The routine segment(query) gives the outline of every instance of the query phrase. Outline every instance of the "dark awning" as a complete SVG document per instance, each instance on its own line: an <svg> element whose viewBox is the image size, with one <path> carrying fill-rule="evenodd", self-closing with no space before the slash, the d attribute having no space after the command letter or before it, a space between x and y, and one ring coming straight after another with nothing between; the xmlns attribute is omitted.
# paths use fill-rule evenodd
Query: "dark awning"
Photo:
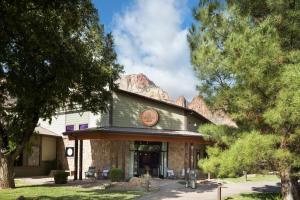
<svg viewBox="0 0 300 200"><path fill-rule="evenodd" d="M97 128L91 128L83 130L72 131L68 132L64 132L63 135L67 135L70 140L80 139L78 140L97 139L122 140L133 141L151 141L172 142L185 142L200 143L211 144L212 142L205 139L203 134L198 133L189 131L173 130L166 130L146 128L140 128L118 127L99 127Z"/></svg>

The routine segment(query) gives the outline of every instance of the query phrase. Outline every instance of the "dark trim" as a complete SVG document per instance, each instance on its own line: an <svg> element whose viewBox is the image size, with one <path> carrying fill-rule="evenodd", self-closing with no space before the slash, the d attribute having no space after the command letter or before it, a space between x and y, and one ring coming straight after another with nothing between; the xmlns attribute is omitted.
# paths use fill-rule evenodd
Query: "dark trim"
<svg viewBox="0 0 300 200"><path fill-rule="evenodd" d="M82 180L83 162L83 140L80 140L79 143L79 157L80 155L79 160L79 180Z"/></svg>
<svg viewBox="0 0 300 200"><path fill-rule="evenodd" d="M167 159L166 157L167 163L166 162L167 168L168 170L169 166L169 142L166 142L167 146L167 150L166 155Z"/></svg>
<svg viewBox="0 0 300 200"><path fill-rule="evenodd" d="M74 180L77 180L78 176L77 178L78 172L78 141L76 138L75 143L75 148L74 163Z"/></svg>

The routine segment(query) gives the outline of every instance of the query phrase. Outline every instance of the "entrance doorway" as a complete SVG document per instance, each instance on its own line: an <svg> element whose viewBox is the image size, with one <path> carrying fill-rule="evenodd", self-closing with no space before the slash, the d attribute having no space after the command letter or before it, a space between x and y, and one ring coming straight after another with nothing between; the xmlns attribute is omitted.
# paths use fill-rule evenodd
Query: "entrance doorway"
<svg viewBox="0 0 300 200"><path fill-rule="evenodd" d="M137 176L141 176L147 173L154 177L164 177L166 164L167 160L167 153L166 149L167 143L158 142L154 142L136 141L134 144L134 175Z"/></svg>
<svg viewBox="0 0 300 200"><path fill-rule="evenodd" d="M141 151L143 152L139 152L139 166L140 174L144 174L148 173L152 176L158 177L159 175L160 156L160 152L145 152Z"/></svg>

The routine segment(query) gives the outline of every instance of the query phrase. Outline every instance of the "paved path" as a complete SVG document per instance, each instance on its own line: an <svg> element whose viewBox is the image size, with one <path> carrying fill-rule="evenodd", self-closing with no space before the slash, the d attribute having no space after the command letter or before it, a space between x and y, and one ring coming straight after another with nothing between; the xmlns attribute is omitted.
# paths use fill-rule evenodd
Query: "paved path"
<svg viewBox="0 0 300 200"><path fill-rule="evenodd" d="M218 186L216 182L209 182L198 184L198 188L194 190L190 188L186 188L181 184L174 181L161 185L159 191L151 193L139 198L139 200L198 200L215 200L217 196L217 186ZM280 190L279 183L272 181L267 181L263 182L258 182L236 183L228 183L223 185L222 192L222 197L231 196L236 194L254 192L272 192Z"/></svg>

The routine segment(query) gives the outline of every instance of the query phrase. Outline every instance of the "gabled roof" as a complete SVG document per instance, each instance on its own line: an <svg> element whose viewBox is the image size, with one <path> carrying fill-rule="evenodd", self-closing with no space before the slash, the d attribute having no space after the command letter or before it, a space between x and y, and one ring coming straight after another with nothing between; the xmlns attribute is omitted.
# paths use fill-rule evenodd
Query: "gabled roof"
<svg viewBox="0 0 300 200"><path fill-rule="evenodd" d="M57 137L62 137L56 133L49 130L40 126L39 126L35 128L35 132L36 130L37 134L42 135Z"/></svg>
<svg viewBox="0 0 300 200"><path fill-rule="evenodd" d="M187 114L194 116L199 119L203 121L203 122L210 123L214 123L199 113L194 110L171 103L164 101L163 101L149 97L135 93L127 91L120 89L116 89L115 92L118 93L122 94L126 94L130 96L134 96L134 97L142 99L167 106L183 111Z"/></svg>

